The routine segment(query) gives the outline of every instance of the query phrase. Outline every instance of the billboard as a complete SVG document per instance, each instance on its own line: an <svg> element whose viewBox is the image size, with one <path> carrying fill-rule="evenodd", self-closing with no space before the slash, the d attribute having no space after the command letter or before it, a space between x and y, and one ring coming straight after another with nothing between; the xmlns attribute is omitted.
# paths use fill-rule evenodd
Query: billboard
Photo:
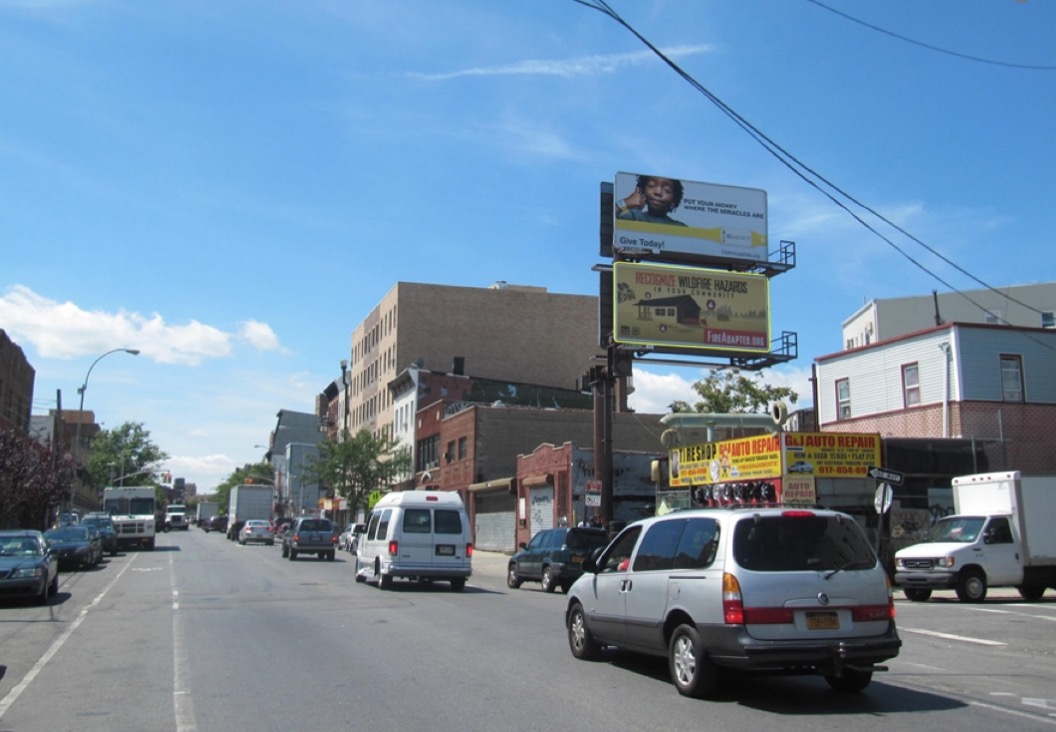
<svg viewBox="0 0 1056 732"><path fill-rule="evenodd" d="M617 173L614 190L613 227L614 248L624 251L648 251L665 258L691 262L759 262L768 260L767 196L764 190L681 180L674 178L621 172Z"/></svg>
<svg viewBox="0 0 1056 732"><path fill-rule="evenodd" d="M792 493L800 492L804 497L812 495L814 480L818 478L867 478L869 468L880 463L880 435L875 433L823 433L785 432L715 442L680 446L669 453L669 484L672 488L706 484L716 484L783 477L794 487Z"/></svg>
<svg viewBox="0 0 1056 732"><path fill-rule="evenodd" d="M769 283L765 275L740 273L683 266L615 262L613 266L613 337L616 343L693 349L761 353L768 353L770 348Z"/></svg>

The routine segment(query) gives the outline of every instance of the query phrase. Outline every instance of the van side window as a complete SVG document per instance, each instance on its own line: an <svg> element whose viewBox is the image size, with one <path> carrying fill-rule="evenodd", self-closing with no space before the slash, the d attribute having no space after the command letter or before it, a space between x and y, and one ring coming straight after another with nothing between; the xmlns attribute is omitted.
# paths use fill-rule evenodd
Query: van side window
<svg viewBox="0 0 1056 732"><path fill-rule="evenodd" d="M367 540L371 541L375 540L377 532L378 525L380 518L380 512L375 511L371 515L367 532Z"/></svg>
<svg viewBox="0 0 1056 732"><path fill-rule="evenodd" d="M670 520L656 523L651 526L643 538L637 552L633 566L633 571L669 570L673 568L677 549L684 530L688 522L684 520Z"/></svg>
<svg viewBox="0 0 1056 732"><path fill-rule="evenodd" d="M461 514L459 510L434 509L435 534L445 534L462 535L463 529Z"/></svg>
<svg viewBox="0 0 1056 732"><path fill-rule="evenodd" d="M378 525L377 540L383 540L387 538L388 529L392 513L392 509L384 509L381 513Z"/></svg>
<svg viewBox="0 0 1056 732"><path fill-rule="evenodd" d="M697 518L688 520L686 528L682 534L674 561L674 569L701 569L709 566L714 562L717 552L719 533L719 527L714 519Z"/></svg>
<svg viewBox="0 0 1056 732"><path fill-rule="evenodd" d="M404 533L419 533L426 534L431 533L432 529L431 513L430 509L415 509L409 508L404 511L403 526Z"/></svg>
<svg viewBox="0 0 1056 732"><path fill-rule="evenodd" d="M641 531L640 526L634 526L627 529L615 539L599 560L598 564L599 572L604 573L622 572L627 570L630 558Z"/></svg>

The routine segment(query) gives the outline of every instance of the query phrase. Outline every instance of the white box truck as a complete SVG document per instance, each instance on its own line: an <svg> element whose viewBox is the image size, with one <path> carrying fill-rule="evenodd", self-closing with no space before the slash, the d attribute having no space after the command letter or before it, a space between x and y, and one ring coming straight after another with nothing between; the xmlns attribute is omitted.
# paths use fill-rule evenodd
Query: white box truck
<svg viewBox="0 0 1056 732"><path fill-rule="evenodd" d="M202 526L203 522L219 514L219 506L217 503L209 502L198 502L196 509L196 524L200 527Z"/></svg>
<svg viewBox="0 0 1056 732"><path fill-rule="evenodd" d="M134 545L150 550L155 548L155 529L156 519L155 514L156 494L154 486L121 487L112 486L104 488L104 509L111 517L117 536L117 543L119 550Z"/></svg>
<svg viewBox="0 0 1056 732"><path fill-rule="evenodd" d="M272 509L273 487L268 485L237 485L230 489L228 505L228 521L227 536L228 540L237 540L238 534L245 522L252 519L261 519L270 521L272 516Z"/></svg>
<svg viewBox="0 0 1056 732"><path fill-rule="evenodd" d="M926 601L936 589L954 589L960 601L977 603L984 601L989 587L1015 587L1025 600L1039 600L1047 588L1056 589L1056 533L1051 529L1056 513L1056 476L1024 476L1018 471L957 476L952 482L955 513L936 522L925 541L899 550L895 556L895 580L909 600Z"/></svg>
<svg viewBox="0 0 1056 732"><path fill-rule="evenodd" d="M165 510L165 530L185 530L189 529L189 524L186 505L181 503L174 503L168 505Z"/></svg>

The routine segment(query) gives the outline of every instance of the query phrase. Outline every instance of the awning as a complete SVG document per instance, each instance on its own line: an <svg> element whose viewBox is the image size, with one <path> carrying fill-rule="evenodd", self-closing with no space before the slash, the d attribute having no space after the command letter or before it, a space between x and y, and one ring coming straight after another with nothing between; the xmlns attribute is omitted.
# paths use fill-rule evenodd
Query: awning
<svg viewBox="0 0 1056 732"><path fill-rule="evenodd" d="M470 484L467 489L470 493L491 490L497 490L501 489L512 492L515 478L508 477Z"/></svg>
<svg viewBox="0 0 1056 732"><path fill-rule="evenodd" d="M524 487L531 488L553 485L553 476L548 474L532 476L522 479L521 483Z"/></svg>

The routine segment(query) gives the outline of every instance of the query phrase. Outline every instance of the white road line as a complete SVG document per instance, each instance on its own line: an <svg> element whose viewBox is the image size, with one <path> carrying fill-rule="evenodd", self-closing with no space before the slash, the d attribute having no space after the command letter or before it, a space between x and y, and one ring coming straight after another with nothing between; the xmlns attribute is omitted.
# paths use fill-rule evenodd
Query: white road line
<svg viewBox="0 0 1056 732"><path fill-rule="evenodd" d="M1001 712L1015 716L1051 724L1056 725L1056 718L1045 718L1033 713L1021 712L1011 709L973 700L967 702L973 706L981 707L993 711Z"/></svg>
<svg viewBox="0 0 1056 732"><path fill-rule="evenodd" d="M183 629L182 614L178 612L179 606L178 598L179 593L175 586L174 561L175 553L170 553L169 558L170 580L173 598L173 695L175 724L177 732L195 732L197 728L194 706L188 678L189 660L183 637Z"/></svg>
<svg viewBox="0 0 1056 732"><path fill-rule="evenodd" d="M956 635L927 630L899 627L899 632L907 632L936 637L951 640L988 646L1003 646L1007 645L1005 642L995 641Z"/></svg>
<svg viewBox="0 0 1056 732"><path fill-rule="evenodd" d="M89 611L97 606L134 562L138 555L134 555L130 561L120 571L114 578L92 602L84 607L63 633L59 636L19 683L13 687L6 697L0 701L0 720L48 663L58 652L64 644L86 618Z"/></svg>

